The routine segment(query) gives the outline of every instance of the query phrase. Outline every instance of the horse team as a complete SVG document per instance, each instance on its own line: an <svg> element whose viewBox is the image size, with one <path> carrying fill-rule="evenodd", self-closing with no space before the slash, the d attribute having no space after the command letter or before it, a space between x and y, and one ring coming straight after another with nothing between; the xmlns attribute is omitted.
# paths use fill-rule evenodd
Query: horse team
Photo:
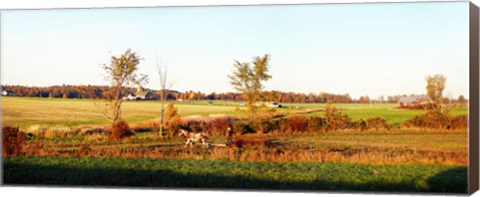
<svg viewBox="0 0 480 197"><path fill-rule="evenodd" d="M250 137L240 136L235 137L235 139L232 139L233 135L233 131L229 126L227 129L227 143L223 146L236 147L251 146L258 145L268 147L272 146L271 145L271 141L268 139L255 139ZM208 148L210 144L211 143L207 143L208 137L207 133L203 132L190 132L183 129L181 129L179 134L178 136L184 138L185 144L184 148L186 148L190 145L191 148L193 148L193 144L196 143L201 143L204 148Z"/></svg>

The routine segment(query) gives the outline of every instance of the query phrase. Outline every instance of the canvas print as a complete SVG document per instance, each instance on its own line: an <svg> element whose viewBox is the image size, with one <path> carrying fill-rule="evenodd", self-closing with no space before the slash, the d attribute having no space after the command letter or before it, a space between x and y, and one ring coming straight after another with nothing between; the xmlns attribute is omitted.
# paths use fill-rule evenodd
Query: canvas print
<svg viewBox="0 0 480 197"><path fill-rule="evenodd" d="M326 192L330 191L418 193L467 193L469 72L468 2L430 2L426 3L385 3L174 7L81 9L10 10L1 12L1 95L3 185L44 186L225 189L281 190Z"/></svg>

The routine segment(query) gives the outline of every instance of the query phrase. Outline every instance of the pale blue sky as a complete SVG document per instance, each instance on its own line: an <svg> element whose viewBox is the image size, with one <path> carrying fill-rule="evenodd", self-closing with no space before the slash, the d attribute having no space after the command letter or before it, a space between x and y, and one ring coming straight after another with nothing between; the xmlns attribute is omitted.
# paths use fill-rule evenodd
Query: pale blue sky
<svg viewBox="0 0 480 197"><path fill-rule="evenodd" d="M425 75L441 73L448 77L445 93L457 97L462 94L468 97L468 2L436 3L341 4L209 7L186 7L56 10L44 10L4 11L1 16L1 83L37 86L45 86L67 84L85 84L102 85L107 83L103 78L104 72L99 65L109 62L110 55L119 55L129 47L145 59L140 65L140 72L150 76L149 88L159 89L155 66L157 58L168 64L170 78L174 83L173 89L181 91L191 90L206 92L219 92L234 91L228 81L227 74L232 73L234 60L249 61L256 55L271 54L271 73L273 78L265 84L267 90L277 90L299 92L326 92L342 94L348 93L355 98L365 95L375 98L380 95L425 93Z"/></svg>

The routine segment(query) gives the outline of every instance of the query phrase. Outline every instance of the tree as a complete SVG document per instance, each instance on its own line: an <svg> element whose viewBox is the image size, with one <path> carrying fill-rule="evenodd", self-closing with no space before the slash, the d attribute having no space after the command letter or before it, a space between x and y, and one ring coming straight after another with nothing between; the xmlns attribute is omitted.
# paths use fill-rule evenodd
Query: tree
<svg viewBox="0 0 480 197"><path fill-rule="evenodd" d="M263 86L262 82L269 80L272 76L268 74L270 55L266 53L263 57L255 56L252 61L253 67L248 63L243 63L236 61L234 62L235 71L233 71L232 75L228 75L230 82L234 89L241 92L246 99L246 106L247 106L250 118L256 117L255 116L258 108L255 104L261 99Z"/></svg>
<svg viewBox="0 0 480 197"><path fill-rule="evenodd" d="M467 101L463 95L460 95L457 100L458 103L467 103Z"/></svg>
<svg viewBox="0 0 480 197"><path fill-rule="evenodd" d="M111 61L109 65L105 64L101 66L107 73L105 78L109 81L111 86L109 90L104 92L103 96L105 101L102 105L98 105L101 111L102 116L109 121L112 122L112 127L121 120L121 112L122 96L126 95L125 87L127 87L133 84L140 85L148 82L147 76L142 74L137 73L138 69L138 65L141 59L136 53L129 49L119 57L112 56Z"/></svg>
<svg viewBox="0 0 480 197"><path fill-rule="evenodd" d="M164 132L163 129L163 125L165 124L164 120L165 112L165 103L167 99L168 91L173 85L170 81L169 83L167 79L168 70L166 66L164 68L161 64L157 63L156 68L157 66L157 72L159 76L160 84L160 98L159 98L161 102L160 115L160 119L159 134L163 136Z"/></svg>
<svg viewBox="0 0 480 197"><path fill-rule="evenodd" d="M446 81L447 77L441 74L437 74L435 75L426 77L427 84L426 88L428 97L438 106L442 105L443 95L443 90L445 89Z"/></svg>

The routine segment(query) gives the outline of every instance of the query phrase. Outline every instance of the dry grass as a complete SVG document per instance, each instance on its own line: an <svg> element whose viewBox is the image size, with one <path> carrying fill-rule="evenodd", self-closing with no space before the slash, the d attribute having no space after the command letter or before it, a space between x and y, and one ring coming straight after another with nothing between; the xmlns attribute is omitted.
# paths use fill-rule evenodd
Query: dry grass
<svg viewBox="0 0 480 197"><path fill-rule="evenodd" d="M294 136L284 135L280 136L260 135L249 135L248 139L270 139L272 143L270 147L260 146L252 146L248 144L240 148L236 147L231 148L225 147L213 147L206 149L196 146L192 149L183 147L183 141L179 139L166 139L153 135L144 134L135 136L131 138L116 142L107 141L105 135L99 134L86 136L83 140L73 141L51 141L32 140L25 146L25 154L32 156L88 157L115 158L167 158L223 160L275 162L333 162L363 164L428 164L451 165L467 165L468 157L466 144L467 144L466 132L440 133L420 133L412 131L408 132L391 134L387 133L373 132L369 134L365 133L348 133L329 135L304 135ZM226 137L217 137L210 140L215 143L221 143L226 141Z"/></svg>

